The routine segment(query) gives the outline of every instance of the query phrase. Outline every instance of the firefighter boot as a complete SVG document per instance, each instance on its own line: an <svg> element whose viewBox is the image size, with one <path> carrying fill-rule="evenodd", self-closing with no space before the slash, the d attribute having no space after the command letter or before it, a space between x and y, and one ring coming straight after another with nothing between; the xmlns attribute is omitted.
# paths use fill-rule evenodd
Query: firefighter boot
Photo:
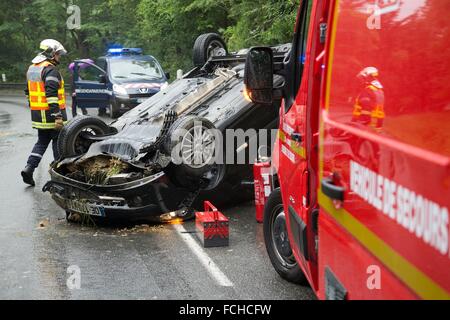
<svg viewBox="0 0 450 320"><path fill-rule="evenodd" d="M32 186L35 186L35 182L33 178L34 169L31 167L27 165L21 172L21 173L24 183L28 184Z"/></svg>

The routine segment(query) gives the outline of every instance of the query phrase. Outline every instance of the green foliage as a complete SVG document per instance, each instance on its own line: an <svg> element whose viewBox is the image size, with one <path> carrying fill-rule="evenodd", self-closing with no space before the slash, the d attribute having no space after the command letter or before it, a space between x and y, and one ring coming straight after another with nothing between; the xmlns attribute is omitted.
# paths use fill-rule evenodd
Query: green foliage
<svg viewBox="0 0 450 320"><path fill-rule="evenodd" d="M54 38L62 42L69 51L69 55L62 63L67 64L75 58L94 58L103 54L108 47L113 43L134 47L142 47L146 53L152 54L162 63L164 68L174 74L177 69L188 70L192 65L192 47L197 35L208 32L218 32L222 34L232 50L236 50L254 45L271 45L290 42L299 0L72 0L55 1L47 0L1 0L0 5L0 73L6 73L10 81L24 81L26 70L31 60L39 50L39 42L46 38ZM68 30L66 24L68 16L67 7L72 4L79 6L81 10L81 29Z"/></svg>

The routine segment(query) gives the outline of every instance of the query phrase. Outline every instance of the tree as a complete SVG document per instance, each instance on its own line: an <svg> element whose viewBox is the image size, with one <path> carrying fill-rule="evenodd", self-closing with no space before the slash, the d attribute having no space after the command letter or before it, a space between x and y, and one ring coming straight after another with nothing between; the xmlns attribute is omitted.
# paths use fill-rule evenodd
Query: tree
<svg viewBox="0 0 450 320"><path fill-rule="evenodd" d="M26 70L31 60L39 50L39 42L45 38L53 38L62 42L70 54L62 63L67 63L76 58L94 58L105 53L108 47L113 44L134 47L142 47L146 53L154 55L163 65L165 69L173 73L180 68L186 70L192 67L192 48L197 35L208 32L218 32L222 34L232 51L258 44L272 45L287 42L291 40L298 2L294 0L105 0L66 0L62 1L40 0L2 0L0 4L0 73L6 73L10 80L23 82ZM68 30L66 23L68 18L67 7L72 4L81 7L81 29ZM61 68L65 74L66 68Z"/></svg>

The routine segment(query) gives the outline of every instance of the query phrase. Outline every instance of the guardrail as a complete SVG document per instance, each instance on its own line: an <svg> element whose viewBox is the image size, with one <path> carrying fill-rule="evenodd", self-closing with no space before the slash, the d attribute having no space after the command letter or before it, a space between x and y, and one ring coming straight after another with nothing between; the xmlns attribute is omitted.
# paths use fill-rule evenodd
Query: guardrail
<svg viewBox="0 0 450 320"><path fill-rule="evenodd" d="M0 89L18 89L16 90L22 89L22 90L26 88L26 84L24 83L0 83Z"/></svg>
<svg viewBox="0 0 450 320"><path fill-rule="evenodd" d="M27 87L26 83L14 83L0 82L0 90L4 89L15 90L23 90ZM67 91L71 89L71 86L69 85L65 85L65 90Z"/></svg>

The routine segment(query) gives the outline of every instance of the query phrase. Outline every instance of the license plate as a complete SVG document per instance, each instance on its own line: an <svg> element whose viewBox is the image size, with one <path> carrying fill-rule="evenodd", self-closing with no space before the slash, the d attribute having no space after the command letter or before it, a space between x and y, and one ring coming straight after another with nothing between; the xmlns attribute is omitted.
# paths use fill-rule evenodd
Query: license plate
<svg viewBox="0 0 450 320"><path fill-rule="evenodd" d="M104 209L103 207L96 206L91 204L79 201L73 200L68 200L67 203L68 210L74 212L88 215L95 216L103 217L105 216Z"/></svg>
<svg viewBox="0 0 450 320"><path fill-rule="evenodd" d="M142 103L146 101L148 99L144 98L139 98L141 99L137 99L137 103L141 104Z"/></svg>

